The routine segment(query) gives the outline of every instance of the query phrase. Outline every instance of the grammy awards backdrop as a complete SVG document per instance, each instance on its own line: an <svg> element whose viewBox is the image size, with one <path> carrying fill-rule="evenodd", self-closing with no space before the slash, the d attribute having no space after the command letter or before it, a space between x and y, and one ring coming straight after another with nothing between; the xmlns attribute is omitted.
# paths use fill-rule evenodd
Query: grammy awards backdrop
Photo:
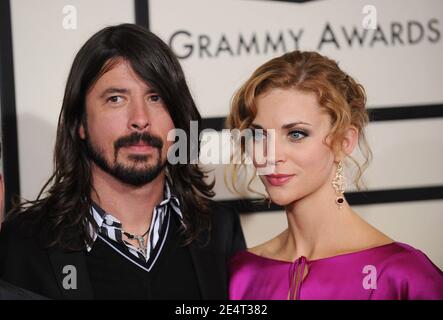
<svg viewBox="0 0 443 320"><path fill-rule="evenodd" d="M203 127L214 130L209 134L216 138L224 127L224 119L228 113L232 95L257 67L271 58L296 49L317 51L338 61L340 66L361 83L366 89L371 120L366 131L374 159L364 175L365 190L357 190L350 182L346 188L346 198L361 216L395 240L408 243L423 250L439 267L443 268L442 234L443 218L443 2L438 0L334 0L294 1L236 0L45 0L31 6L27 0L2 1L0 15L7 28L1 29L1 110L4 153L3 168L7 190L7 208L12 195L17 194L26 199L34 199L52 171L52 158L57 122L69 69L76 52L89 37L104 26L128 22L146 26L168 44L181 62L193 95L204 120ZM209 164L210 178L216 178L216 200L227 203L239 210L248 246L254 246L280 233L287 224L283 209L274 205L270 207L250 201L260 197L250 193L248 202L229 192L224 183L225 164ZM258 181L257 189L264 190ZM352 168L346 174L352 177Z"/></svg>

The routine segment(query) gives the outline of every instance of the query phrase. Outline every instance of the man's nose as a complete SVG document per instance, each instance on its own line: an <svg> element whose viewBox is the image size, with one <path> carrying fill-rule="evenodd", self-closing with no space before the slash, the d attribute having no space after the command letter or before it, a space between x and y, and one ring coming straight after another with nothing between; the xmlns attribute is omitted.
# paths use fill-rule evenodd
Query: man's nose
<svg viewBox="0 0 443 320"><path fill-rule="evenodd" d="M138 99L132 102L130 109L130 115L129 119L128 126L130 130L141 131L145 130L150 124L150 117L148 107L143 99Z"/></svg>

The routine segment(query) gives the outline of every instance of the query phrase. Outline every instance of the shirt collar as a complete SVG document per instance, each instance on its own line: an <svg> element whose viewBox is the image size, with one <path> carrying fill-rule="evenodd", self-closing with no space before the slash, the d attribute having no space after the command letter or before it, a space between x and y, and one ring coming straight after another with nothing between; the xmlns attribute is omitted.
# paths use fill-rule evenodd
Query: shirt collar
<svg viewBox="0 0 443 320"><path fill-rule="evenodd" d="M90 212L96 224L96 226L89 222L88 230L92 240L92 243L94 243L98 235L97 231L105 224L117 228L121 229L122 225L120 221L100 207L97 203L93 202L91 206ZM164 198L159 204L155 206L154 211L160 207L168 205L172 208L175 213L179 218L184 227L186 228L186 225L184 224L183 215L180 208L180 202L177 196L172 193L169 183L167 179L165 179ZM87 246L88 253L92 248L92 244Z"/></svg>

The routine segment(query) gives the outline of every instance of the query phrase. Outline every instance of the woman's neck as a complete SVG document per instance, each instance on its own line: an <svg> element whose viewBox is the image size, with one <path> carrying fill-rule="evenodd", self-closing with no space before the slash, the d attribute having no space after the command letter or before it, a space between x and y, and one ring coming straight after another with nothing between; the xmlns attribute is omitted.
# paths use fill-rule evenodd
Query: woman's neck
<svg viewBox="0 0 443 320"><path fill-rule="evenodd" d="M327 186L287 206L286 211L288 223L288 229L280 235L280 243L278 255L284 260L293 260L301 256L305 256L310 260L314 260L318 259L355 251L369 247L387 243L392 240L368 224L352 210L346 201L340 209L335 202L336 196Z"/></svg>

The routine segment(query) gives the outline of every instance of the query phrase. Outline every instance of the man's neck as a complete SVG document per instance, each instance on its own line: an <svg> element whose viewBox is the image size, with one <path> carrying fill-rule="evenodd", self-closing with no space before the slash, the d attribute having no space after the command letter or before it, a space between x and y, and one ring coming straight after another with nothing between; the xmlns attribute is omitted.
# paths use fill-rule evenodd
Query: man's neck
<svg viewBox="0 0 443 320"><path fill-rule="evenodd" d="M138 187L131 186L123 183L109 174L97 167L93 167L92 174L92 180L93 190L91 197L101 208L119 220L122 224L123 230L132 234L144 234L150 226L154 207L163 200L165 179L165 173L163 172L148 184Z"/></svg>

